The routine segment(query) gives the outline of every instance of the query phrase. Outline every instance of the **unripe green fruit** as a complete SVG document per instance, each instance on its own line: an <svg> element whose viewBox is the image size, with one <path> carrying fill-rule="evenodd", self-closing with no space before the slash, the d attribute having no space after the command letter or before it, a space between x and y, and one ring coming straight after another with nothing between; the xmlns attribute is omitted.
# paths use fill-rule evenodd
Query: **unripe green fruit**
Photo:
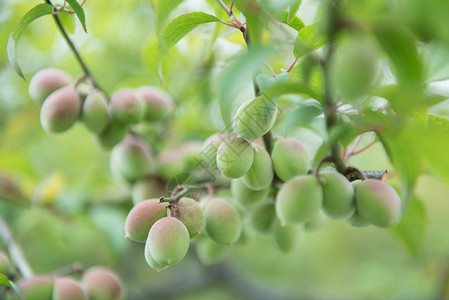
<svg viewBox="0 0 449 300"><path fill-rule="evenodd" d="M243 176L249 169L253 161L254 156L254 152L252 147L250 143L244 139L238 138L232 138L224 141L219 147L217 153L217 164L219 169L224 176L231 178L239 178Z"/></svg>
<svg viewBox="0 0 449 300"><path fill-rule="evenodd" d="M232 195L236 202L240 203L242 206L246 207L251 206L260 202L266 199L271 188L270 186L264 189L257 191L251 189L247 187L245 183L243 183L242 179L235 179L231 181L231 185L230 183Z"/></svg>
<svg viewBox="0 0 449 300"><path fill-rule="evenodd" d="M112 94L109 105L109 109L112 117L120 123L125 124L132 124L137 123L142 120L143 108L141 102L137 100L134 90L127 88L123 88Z"/></svg>
<svg viewBox="0 0 449 300"><path fill-rule="evenodd" d="M198 202L190 198L184 197L176 201L175 208L175 212L174 216L182 222L186 227L189 233L190 238L195 237L202 233L205 227L206 221L205 215L201 207Z"/></svg>
<svg viewBox="0 0 449 300"><path fill-rule="evenodd" d="M38 276L40 275L29 278L23 278L17 282L17 286L24 299L29 300L52 300L53 283L52 279L46 276ZM8 300L19 300L20 298L16 293L11 291L9 295Z"/></svg>
<svg viewBox="0 0 449 300"><path fill-rule="evenodd" d="M146 261L149 266L158 272L159 272L168 268L170 266L167 264L161 264L155 260L152 256L150 252L149 245L149 243L146 243L144 252L144 256Z"/></svg>
<svg viewBox="0 0 449 300"><path fill-rule="evenodd" d="M351 226L359 228L367 227L371 225L371 223L370 223L363 218L360 214L357 209L356 210L352 216L346 220ZM356 181L352 181L351 184L355 193L362 180L354 180Z"/></svg>
<svg viewBox="0 0 449 300"><path fill-rule="evenodd" d="M159 198L165 194L166 190L164 182L160 178L156 177L148 177L138 181L133 185L132 190L132 199L134 206L141 202L147 199L154 198Z"/></svg>
<svg viewBox="0 0 449 300"><path fill-rule="evenodd" d="M178 147L178 152L179 150L181 154L182 153L181 157L184 161L186 168L190 169L193 168L197 167L198 161L200 157L200 153L202 148L202 143L199 141L191 140L193 141L188 141L182 144Z"/></svg>
<svg viewBox="0 0 449 300"><path fill-rule="evenodd" d="M271 186L273 179L274 175L273 168L270 155L265 148L257 144L253 144L254 154L253 162L251 166L247 172L243 175L242 180L250 189L257 190L262 190L266 189Z"/></svg>
<svg viewBox="0 0 449 300"><path fill-rule="evenodd" d="M109 113L107 107L107 99L105 95L101 91L97 90L91 90L87 95L84 101L81 112L80 120L84 123L88 130L94 133L99 133L107 127L109 120Z"/></svg>
<svg viewBox="0 0 449 300"><path fill-rule="evenodd" d="M306 149L300 142L295 139L291 138L283 138L279 137L274 144L271 155L272 159L273 165L274 170L277 176L284 181L287 181L294 177L298 175L303 175L307 173L309 168L309 157L308 153Z"/></svg>
<svg viewBox="0 0 449 300"><path fill-rule="evenodd" d="M86 270L83 275L82 279L85 289L90 300L122 300L125 298L122 283L120 279L116 273L111 270L107 268L98 266L94 266Z"/></svg>
<svg viewBox="0 0 449 300"><path fill-rule="evenodd" d="M126 235L125 237L137 242L145 242L148 236L150 229L156 221L162 218L167 216L167 212L166 203L159 203L159 199L149 199L139 203L131 209L126 219L125 224L125 229Z"/></svg>
<svg viewBox="0 0 449 300"><path fill-rule="evenodd" d="M330 218L337 219L348 219L355 211L355 197L354 188L345 176L337 172L331 171L324 171L319 174L322 176L323 198L323 204L322 209Z"/></svg>
<svg viewBox="0 0 449 300"><path fill-rule="evenodd" d="M111 156L111 169L117 172L126 179L130 181L134 181L149 175L151 171L152 160L149 146L141 139L135 136L129 135L119 144L112 149Z"/></svg>
<svg viewBox="0 0 449 300"><path fill-rule="evenodd" d="M143 111L143 120L152 122L159 121L163 119L170 113L173 108L173 99L169 94L162 90L158 88L149 86L139 88L134 92L137 98L141 103Z"/></svg>
<svg viewBox="0 0 449 300"><path fill-rule="evenodd" d="M179 220L173 217L164 217L156 222L151 228L146 242L148 245L151 255L155 261L162 265L174 265L178 263L183 259L187 252L189 247L189 234L185 225Z"/></svg>
<svg viewBox="0 0 449 300"><path fill-rule="evenodd" d="M177 175L181 174L185 171L186 167L186 162L184 158L183 159L183 154L180 150L175 148L173 149L168 148L160 152L156 160L158 165L157 170L158 168L158 175L165 180L168 181L175 177Z"/></svg>
<svg viewBox="0 0 449 300"><path fill-rule="evenodd" d="M119 123L112 119L109 119L109 121L105 128L98 134L96 136L96 140L100 146L106 149L110 149L121 141L126 135L128 131L128 127L125 125Z"/></svg>
<svg viewBox="0 0 449 300"><path fill-rule="evenodd" d="M52 300L89 300L85 292L77 281L71 278L67 277L62 277L54 279L53 292L53 296Z"/></svg>
<svg viewBox="0 0 449 300"><path fill-rule="evenodd" d="M210 168L212 170L218 170L217 161L216 159L219 146L227 139L231 137L235 137L235 134L229 133L215 133L206 139L203 144L201 150L201 154L200 158L203 162L203 164L206 168Z"/></svg>
<svg viewBox="0 0 449 300"><path fill-rule="evenodd" d="M211 239L207 237L205 237L196 244L196 251L198 258L202 264L206 265L210 265L218 262L224 258L227 252L228 248L227 246L216 242Z"/></svg>
<svg viewBox="0 0 449 300"><path fill-rule="evenodd" d="M59 133L68 130L76 121L79 117L81 109L81 101L78 94L75 89L71 84L70 86L66 86L59 89L50 94L43 104L41 108L40 116L41 124L45 131L49 133Z"/></svg>
<svg viewBox="0 0 449 300"><path fill-rule="evenodd" d="M321 186L317 178L312 175L301 175L303 176L298 176L288 181L282 185L276 197L276 214L282 225L289 224L303 223L312 220L314 216L318 213L321 207L323 199L323 194Z"/></svg>
<svg viewBox="0 0 449 300"><path fill-rule="evenodd" d="M244 102L235 113L234 122L236 133L243 138L248 139L254 139L262 136L268 132L273 126L275 122L277 114L277 104L273 101L265 97L261 97Z"/></svg>
<svg viewBox="0 0 449 300"><path fill-rule="evenodd" d="M216 242L229 245L237 241L242 231L242 223L238 212L234 206L222 198L215 198L207 202L205 206L206 224L206 231L210 238Z"/></svg>
<svg viewBox="0 0 449 300"><path fill-rule="evenodd" d="M287 255L298 248L303 238L304 234L304 230L303 226L298 224L281 226L280 222L277 219L274 224L273 230L273 234L275 242L280 251Z"/></svg>
<svg viewBox="0 0 449 300"><path fill-rule="evenodd" d="M8 276L9 272L10 264L8 257L1 251L0 252L0 274L4 274L4 275Z"/></svg>
<svg viewBox="0 0 449 300"><path fill-rule="evenodd" d="M52 93L58 89L71 84L71 79L69 75L61 70L53 68L48 68L38 71L32 78L29 85L28 89L31 99L37 103L42 104L47 97Z"/></svg>
<svg viewBox="0 0 449 300"><path fill-rule="evenodd" d="M254 229L261 233L270 233L273 227L274 222L276 219L275 206L272 202L256 207L252 213L251 218L251 223Z"/></svg>
<svg viewBox="0 0 449 300"><path fill-rule="evenodd" d="M364 219L374 225L381 227L390 227L398 223L401 216L401 201L399 196L395 190L389 185L380 180L368 179L361 182L357 188L356 195L357 210Z"/></svg>
<svg viewBox="0 0 449 300"><path fill-rule="evenodd" d="M304 227L305 230L310 231L316 230L323 227L326 223L328 220L328 219L324 214L324 213L320 211L318 214L309 221L307 222L305 222Z"/></svg>

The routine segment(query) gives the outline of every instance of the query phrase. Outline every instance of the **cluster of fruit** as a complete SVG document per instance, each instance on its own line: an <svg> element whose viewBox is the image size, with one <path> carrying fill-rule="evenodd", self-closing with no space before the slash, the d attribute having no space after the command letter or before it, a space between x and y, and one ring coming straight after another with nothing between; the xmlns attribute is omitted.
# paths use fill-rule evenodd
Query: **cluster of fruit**
<svg viewBox="0 0 449 300"><path fill-rule="evenodd" d="M115 272L103 266L94 266L85 270L80 281L72 277L66 276L35 275L29 278L22 278L17 282L17 286L24 299L48 300L122 300L126 297L121 280ZM8 258L4 253L0 252L0 273L7 275L10 271L10 266ZM12 290L6 296L6 300L20 300L19 296Z"/></svg>
<svg viewBox="0 0 449 300"><path fill-rule="evenodd" d="M111 148L122 140L128 132L128 127L139 122L153 122L162 120L172 110L173 100L166 92L154 87L146 86L135 89L125 88L116 91L109 100L103 92L86 84L73 84L69 75L58 69L49 68L37 72L30 81L29 88L30 97L36 102L42 105L40 116L42 126L48 133L57 133L67 131L77 120L81 120L90 131L95 134L99 144L106 148Z"/></svg>

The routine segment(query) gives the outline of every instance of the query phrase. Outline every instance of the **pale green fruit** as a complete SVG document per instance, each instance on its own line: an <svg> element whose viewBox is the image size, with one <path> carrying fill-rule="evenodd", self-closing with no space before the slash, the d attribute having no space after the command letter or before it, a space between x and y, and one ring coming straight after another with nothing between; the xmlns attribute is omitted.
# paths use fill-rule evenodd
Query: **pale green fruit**
<svg viewBox="0 0 449 300"><path fill-rule="evenodd" d="M109 120L109 113L107 107L107 99L105 95L101 91L97 90L91 90L87 95L84 101L81 112L80 120L84 123L88 130L94 133L99 133L105 129L108 124Z"/></svg>
<svg viewBox="0 0 449 300"><path fill-rule="evenodd" d="M158 272L159 272L168 268L170 266L167 264L161 264L154 259L151 254L149 247L149 243L146 243L144 252L144 256L146 261L149 266Z"/></svg>
<svg viewBox="0 0 449 300"><path fill-rule="evenodd" d="M348 219L355 211L355 197L354 188L345 176L337 172L331 171L324 171L319 173L322 177L323 197L323 204L322 209L330 218L337 219Z"/></svg>
<svg viewBox="0 0 449 300"><path fill-rule="evenodd" d="M54 280L53 291L53 296L52 300L88 300L87 295L78 282L72 278L68 277L61 277Z"/></svg>
<svg viewBox="0 0 449 300"><path fill-rule="evenodd" d="M61 70L53 68L46 68L38 72L31 78L30 83L28 88L29 94L32 100L41 105L47 97L52 93L57 90L65 86L70 85L72 80L70 76L65 72Z"/></svg>
<svg viewBox="0 0 449 300"><path fill-rule="evenodd" d="M234 125L237 134L243 138L248 139L254 139L262 136L268 132L273 126L275 122L277 114L277 104L269 98L263 96L244 102L237 111L234 118Z"/></svg>
<svg viewBox="0 0 449 300"><path fill-rule="evenodd" d="M300 142L295 139L291 138L285 138L279 137L274 144L271 155L272 159L273 165L274 170L277 176L284 181L287 181L292 178L298 175L303 175L307 173L309 169L309 156L307 151L305 147Z"/></svg>
<svg viewBox="0 0 449 300"><path fill-rule="evenodd" d="M176 201L175 208L175 212L174 216L180 220L186 227L189 233L190 238L195 237L202 233L205 227L206 222L206 218L204 213L198 202L190 198L184 197Z"/></svg>
<svg viewBox="0 0 449 300"><path fill-rule="evenodd" d="M235 137L235 134L229 133L215 133L206 139L202 145L200 154L201 166L211 170L218 170L217 162L216 158L218 149L222 142L231 137Z"/></svg>
<svg viewBox="0 0 449 300"><path fill-rule="evenodd" d="M53 285L53 281L50 277L38 275L30 278L23 278L17 282L17 286L24 299L29 300L52 300ZM9 295L8 300L20 300L16 293L11 292Z"/></svg>
<svg viewBox="0 0 449 300"><path fill-rule="evenodd" d="M167 265L174 265L180 262L185 256L189 247L189 240L190 240L188 231L185 225L179 220L173 217L165 217L158 220L151 228L146 242L150 252L155 261L164 266Z"/></svg>
<svg viewBox="0 0 449 300"><path fill-rule="evenodd" d="M317 178L312 175L300 175L288 181L282 185L277 195L275 204L276 208L276 214L282 225L308 222L314 218L321 208L323 200L323 194L321 186Z"/></svg>
<svg viewBox="0 0 449 300"><path fill-rule="evenodd" d="M218 262L224 259L229 249L228 246L218 243L207 237L203 237L196 245L196 250L197 256L201 263L205 265L210 265Z"/></svg>
<svg viewBox="0 0 449 300"><path fill-rule="evenodd" d="M242 180L250 189L257 190L262 190L266 189L271 186L273 179L274 175L273 168L270 155L265 148L257 144L253 144L254 154L253 162L251 166L247 172L243 175Z"/></svg>
<svg viewBox="0 0 449 300"><path fill-rule="evenodd" d="M133 90L128 88L123 88L112 94L109 105L109 110L113 118L118 122L124 124L132 124L137 123L142 120L143 110L142 103L138 100Z"/></svg>
<svg viewBox="0 0 449 300"><path fill-rule="evenodd" d="M383 227L390 227L398 223L401 217L401 201L399 196L395 190L389 185L381 180L372 179L368 179L361 182L357 188L356 195L356 199L357 209L359 213L366 221L371 223L376 226Z"/></svg>
<svg viewBox="0 0 449 300"><path fill-rule="evenodd" d="M124 300L125 296L123 285L120 279L116 273L109 269L105 267L99 266L95 266L86 270L83 275L82 279L85 290L88 295L89 300Z"/></svg>
<svg viewBox="0 0 449 300"><path fill-rule="evenodd" d="M261 233L270 233L273 227L273 225L276 219L275 207L274 203L268 203L259 206L255 208L251 215L251 221L252 227L256 230Z"/></svg>
<svg viewBox="0 0 449 300"><path fill-rule="evenodd" d="M172 97L168 93L158 88L149 86L145 86L137 89L135 92L136 97L141 103L143 111L143 120L151 122L159 121L165 118L173 109L174 105Z"/></svg>
<svg viewBox="0 0 449 300"><path fill-rule="evenodd" d="M160 152L156 160L157 162L158 175L164 180L168 181L172 179L176 176L185 172L186 168L186 162L183 156L183 154L179 149L175 148L167 148Z"/></svg>
<svg viewBox="0 0 449 300"><path fill-rule="evenodd" d="M271 189L271 185L266 188L258 191L250 189L243 181L241 178L237 179L231 180L231 189L232 195L236 202L240 203L243 207L248 207L261 202L267 197Z"/></svg>
<svg viewBox="0 0 449 300"><path fill-rule="evenodd" d="M131 209L126 219L125 223L125 227L126 237L134 241L139 242L145 242L148 236L150 229L155 222L162 218L167 216L167 203L159 203L159 199L149 199L139 203Z"/></svg>
<svg viewBox="0 0 449 300"><path fill-rule="evenodd" d="M59 89L50 94L41 107L40 116L41 125L46 132L51 133L59 133L67 130L78 120L81 110L81 100L73 85L69 85Z"/></svg>
<svg viewBox="0 0 449 300"><path fill-rule="evenodd" d="M219 147L217 153L217 164L219 169L224 176L231 178L239 178L243 176L249 169L253 161L254 156L254 152L252 147L250 143L244 139L238 138L231 138L224 141Z"/></svg>
<svg viewBox="0 0 449 300"><path fill-rule="evenodd" d="M110 149L117 144L121 142L126 135L128 131L128 127L125 125L119 123L112 119L110 119L108 123L104 129L100 133L95 136L97 142L101 147L106 149Z"/></svg>
<svg viewBox="0 0 449 300"><path fill-rule="evenodd" d="M143 140L132 135L128 135L123 141L112 149L111 156L111 168L126 179L130 181L135 181L148 176L151 172L152 159L151 156L151 151L147 143Z"/></svg>
<svg viewBox="0 0 449 300"><path fill-rule="evenodd" d="M346 220L351 226L359 228L367 227L371 225L371 223L370 223L363 218L360 214L357 209L356 210L352 216ZM360 184L363 181L361 180L354 180L356 181L352 181L351 184L354 190L355 193L357 189L357 188Z"/></svg>
<svg viewBox="0 0 449 300"><path fill-rule="evenodd" d="M238 239L242 230L242 223L238 212L234 206L222 198L215 198L207 202L205 206L206 224L206 231L210 238L216 242L228 245L235 243Z"/></svg>
<svg viewBox="0 0 449 300"><path fill-rule="evenodd" d="M274 239L276 244L280 251L287 255L298 248L303 238L304 234L304 229L302 225L294 224L288 224L283 227L277 219L274 223L273 232Z"/></svg>

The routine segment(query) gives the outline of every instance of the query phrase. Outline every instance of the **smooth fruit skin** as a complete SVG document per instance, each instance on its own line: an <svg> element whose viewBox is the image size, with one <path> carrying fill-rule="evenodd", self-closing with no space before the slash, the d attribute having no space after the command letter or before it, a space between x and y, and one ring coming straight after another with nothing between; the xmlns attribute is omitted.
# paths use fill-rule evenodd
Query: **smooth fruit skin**
<svg viewBox="0 0 449 300"><path fill-rule="evenodd" d="M146 261L149 266L158 272L159 272L168 268L170 266L167 264L161 264L154 259L151 254L149 247L149 243L146 243L144 251L144 256Z"/></svg>
<svg viewBox="0 0 449 300"><path fill-rule="evenodd" d="M401 216L401 201L399 196L395 190L389 185L380 180L372 179L368 179L361 182L356 191L356 198L357 210L364 219L376 226L383 227L390 227L398 223Z"/></svg>
<svg viewBox="0 0 449 300"><path fill-rule="evenodd" d="M303 223L312 220L319 211L322 205L323 198L323 194L321 186L317 178L311 175L301 175L303 176L298 176L288 181L282 185L277 195L275 204L276 208L276 214L281 223L281 225Z"/></svg>
<svg viewBox="0 0 449 300"><path fill-rule="evenodd" d="M59 89L50 94L43 104L41 108L40 116L41 124L45 131L49 133L57 133L66 131L78 120L81 109L81 101L78 94L75 89L71 84L70 86L66 86Z"/></svg>
<svg viewBox="0 0 449 300"><path fill-rule="evenodd" d="M228 248L227 246L220 243L218 243L207 237L203 237L196 245L196 253L198 258L202 264L206 265L210 265L218 262L224 258L227 252Z"/></svg>
<svg viewBox="0 0 449 300"><path fill-rule="evenodd" d="M98 266L94 266L86 270L83 275L82 280L85 289L89 300L124 300L124 292L122 284L120 279L116 273L109 269L105 267Z"/></svg>
<svg viewBox="0 0 449 300"><path fill-rule="evenodd" d="M85 292L77 281L71 278L67 277L62 277L54 279L53 292L53 296L52 300L88 300L87 294Z"/></svg>
<svg viewBox="0 0 449 300"><path fill-rule="evenodd" d="M150 229L156 221L167 216L167 212L166 203L159 203L159 199L149 199L139 203L132 208L129 213L125 221L125 229L126 235L125 237L137 242L145 242L148 236Z"/></svg>
<svg viewBox="0 0 449 300"><path fill-rule="evenodd" d="M231 180L231 191L232 195L236 202L240 203L242 206L247 207L252 206L266 199L271 188L270 186L264 189L258 191L250 189L243 181L241 178L239 179L235 179Z"/></svg>
<svg viewBox="0 0 449 300"><path fill-rule="evenodd" d="M123 124L132 124L137 123L142 120L143 108L141 102L137 98L133 90L128 88L123 88L112 94L111 99L109 104L109 108L110 112L114 119Z"/></svg>
<svg viewBox="0 0 449 300"><path fill-rule="evenodd" d="M242 230L242 223L238 212L234 206L222 198L216 198L211 200L210 200L205 204L206 226L206 231L211 239L218 243L229 245L235 243L238 239Z"/></svg>
<svg viewBox="0 0 449 300"><path fill-rule="evenodd" d="M346 219L355 213L355 197L354 188L346 177L338 172L328 171L324 171L319 173L322 178L323 198L323 204L322 209L330 218L337 219Z"/></svg>
<svg viewBox="0 0 449 300"><path fill-rule="evenodd" d="M8 258L1 250L0 252L0 273L5 275L8 276L10 265L10 263Z"/></svg>
<svg viewBox="0 0 449 300"><path fill-rule="evenodd" d="M289 225L281 226L280 222L277 219L274 224L273 230L273 234L275 243L281 252L285 254L289 254L290 253L298 248L303 238L304 233L304 229L302 225L294 224L296 225Z"/></svg>
<svg viewBox="0 0 449 300"><path fill-rule="evenodd" d="M185 256L189 247L189 234L187 228L181 221L174 217L164 217L156 222L151 228L146 242L150 252L155 261L164 266L167 265L174 265L180 262Z"/></svg>
<svg viewBox="0 0 449 300"><path fill-rule="evenodd" d="M349 224L354 227L359 228L367 227L371 225L371 223L370 223L363 218L360 214L357 209L356 209L354 213L351 217L346 220L348 224ZM351 184L355 193L362 180L355 180L351 182Z"/></svg>
<svg viewBox="0 0 449 300"><path fill-rule="evenodd" d="M132 199L134 206L141 202L148 199L153 198L159 198L164 195L166 191L166 187L164 182L160 178L156 177L149 177L138 180L133 186L132 189Z"/></svg>
<svg viewBox="0 0 449 300"><path fill-rule="evenodd" d="M31 80L28 88L29 94L33 101L41 105L47 97L53 92L65 86L70 85L72 80L68 74L61 70L53 68L47 68L42 70L41 70L34 75Z"/></svg>
<svg viewBox="0 0 449 300"><path fill-rule="evenodd" d="M274 223L276 219L275 206L272 202L256 207L252 213L251 218L251 223L253 228L258 232L266 234L271 232Z"/></svg>
<svg viewBox="0 0 449 300"><path fill-rule="evenodd" d="M111 169L117 172L127 180L131 181L135 181L150 175L151 171L152 160L149 145L144 140L129 134L123 141L112 149L111 156Z"/></svg>
<svg viewBox="0 0 449 300"><path fill-rule="evenodd" d="M186 227L189 233L190 238L195 237L202 233L205 227L206 223L206 218L204 212L200 206L198 202L191 198L183 197L176 202L175 207L175 217L181 221Z"/></svg>
<svg viewBox="0 0 449 300"><path fill-rule="evenodd" d="M217 162L216 158L218 149L222 142L231 137L235 137L235 134L229 133L215 133L209 137L203 142L200 154L201 166L207 169L214 170L218 170Z"/></svg>
<svg viewBox="0 0 449 300"><path fill-rule="evenodd" d="M250 143L244 139L238 138L232 138L224 141L219 147L217 153L217 165L221 173L225 176L229 178L240 178L248 171L252 164L254 156L254 152L252 147Z"/></svg>
<svg viewBox="0 0 449 300"><path fill-rule="evenodd" d="M274 144L271 155L272 159L273 165L274 170L277 176L284 181L287 181L296 176L300 175L304 175L308 172L309 166L309 156L307 151L305 147L300 142L295 139L291 138L283 138L279 137Z"/></svg>
<svg viewBox="0 0 449 300"><path fill-rule="evenodd" d="M243 175L242 179L243 183L251 189L259 191L266 189L271 186L274 176L273 168L271 158L269 154L265 148L257 144L253 144L254 154L253 163L247 172Z"/></svg>
<svg viewBox="0 0 449 300"><path fill-rule="evenodd" d="M94 89L88 93L86 97L82 106L81 114L80 119L85 125L90 132L95 133L99 133L107 127L109 120L109 114L107 106L107 99L105 95L101 91Z"/></svg>
<svg viewBox="0 0 449 300"><path fill-rule="evenodd" d="M98 134L96 136L96 141L102 148L106 149L110 149L117 144L121 142L126 135L128 131L128 126L119 123L113 119L109 119L109 121L105 128Z"/></svg>
<svg viewBox="0 0 449 300"><path fill-rule="evenodd" d="M38 275L30 278L23 278L17 282L17 286L25 300L52 300L53 281L50 277ZM11 292L9 295L8 300L20 300L16 293Z"/></svg>
<svg viewBox="0 0 449 300"><path fill-rule="evenodd" d="M243 138L248 139L254 139L262 136L268 132L273 126L275 122L278 110L277 105L274 101L265 97L260 97L245 102L240 106L235 115L234 120L234 124L236 133Z"/></svg>
<svg viewBox="0 0 449 300"><path fill-rule="evenodd" d="M135 92L136 97L141 103L143 111L143 120L151 122L159 121L163 119L170 113L174 106L172 97L164 91L158 88L149 86L143 86L145 87L138 88Z"/></svg>

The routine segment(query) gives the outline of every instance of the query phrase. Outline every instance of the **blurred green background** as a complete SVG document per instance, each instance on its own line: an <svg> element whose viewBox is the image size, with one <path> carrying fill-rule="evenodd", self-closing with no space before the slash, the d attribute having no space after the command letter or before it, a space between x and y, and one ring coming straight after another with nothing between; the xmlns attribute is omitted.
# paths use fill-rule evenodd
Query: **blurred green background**
<svg viewBox="0 0 449 300"><path fill-rule="evenodd" d="M245 244L232 245L222 261L211 266L200 263L192 245L186 258L179 264L158 274L146 264L143 254L143 246L124 239L124 220L132 205L129 187L112 176L109 167L109 152L99 148L83 125L77 124L65 134L49 135L40 126L38 105L32 102L27 93L28 82L23 81L13 70L6 58L6 44L13 25L38 1L1 0L0 5L0 193L0 215L7 221L36 273L46 273L76 261L86 266L101 264L114 268L124 280L129 299L386 299L435 299L448 297L449 257L449 186L428 173L420 177L415 192L415 198L399 225L392 229L366 228L357 230L343 221L326 220L319 228L307 232L300 250L290 255L281 254L276 248L271 237L250 231ZM162 86L156 73L154 17L149 1L130 0L123 1L89 0L85 6L88 34L84 33L77 19L71 36L99 84L110 94L121 87L160 86L174 96L178 108L169 124L158 125L168 138L153 147L161 149L191 140L203 140L213 133L223 129L214 91L216 74L232 54L244 48L244 42L239 32L213 24L204 25L193 31L166 55L163 66L164 80ZM18 58L27 80L40 69L51 67L63 69L75 78L82 72L50 16L35 20L24 33L18 45ZM447 7L444 2L431 1L423 8L425 1L410 1L409 9L393 16L411 24L424 36L431 34L448 38L448 18L438 9ZM378 144L354 158L349 161L361 169L392 169L383 148ZM351 12L361 19L380 17L385 12L386 1L352 1ZM220 9L215 1L183 1L173 15L189 11L203 11L211 13ZM276 72L287 68L293 60L290 40L271 64ZM306 24L312 24L321 1L304 1L298 14ZM317 137L306 129L288 133L302 139L312 153L317 150ZM294 34L284 27L277 38L294 39ZM239 96L243 99L252 96L246 88ZM279 125L273 132L283 134L285 130ZM212 43L211 38L216 32L222 35Z"/></svg>

